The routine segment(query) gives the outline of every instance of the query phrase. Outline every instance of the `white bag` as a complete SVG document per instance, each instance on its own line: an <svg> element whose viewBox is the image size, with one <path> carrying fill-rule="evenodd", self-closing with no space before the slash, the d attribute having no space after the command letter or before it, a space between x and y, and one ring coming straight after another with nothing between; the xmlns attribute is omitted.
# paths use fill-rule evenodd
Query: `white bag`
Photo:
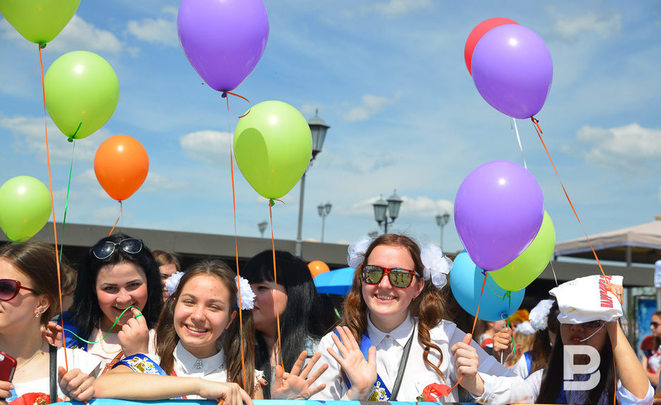
<svg viewBox="0 0 661 405"><path fill-rule="evenodd" d="M623 276L610 276L594 275L579 278L566 282L551 290L550 294L557 298L559 310L558 321L563 324L577 324L597 320L602 320L608 322L614 321L623 315L622 307L616 296L608 288L608 283L622 286Z"/></svg>

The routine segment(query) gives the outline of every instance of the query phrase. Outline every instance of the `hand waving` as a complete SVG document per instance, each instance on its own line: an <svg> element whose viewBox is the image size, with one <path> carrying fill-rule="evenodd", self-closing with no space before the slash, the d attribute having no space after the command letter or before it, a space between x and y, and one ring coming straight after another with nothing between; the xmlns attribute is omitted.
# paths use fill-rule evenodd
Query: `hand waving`
<svg viewBox="0 0 661 405"><path fill-rule="evenodd" d="M307 356L308 352L304 350L299 356L292 368L290 373L286 373L280 365L276 366L275 373L275 380L271 391L273 399L306 399L325 388L325 383L311 388L311 386L328 368L327 364L323 365L311 375L308 375L321 356L318 352L315 354L303 369L302 367Z"/></svg>
<svg viewBox="0 0 661 405"><path fill-rule="evenodd" d="M333 333L332 338L339 353L335 352L330 348L327 349L330 355L339 363L350 382L352 386L347 393L348 400L366 400L377 377L376 364L376 349L374 346L370 347L368 355L368 360L366 361L360 348L348 327L343 326L337 328L339 337Z"/></svg>

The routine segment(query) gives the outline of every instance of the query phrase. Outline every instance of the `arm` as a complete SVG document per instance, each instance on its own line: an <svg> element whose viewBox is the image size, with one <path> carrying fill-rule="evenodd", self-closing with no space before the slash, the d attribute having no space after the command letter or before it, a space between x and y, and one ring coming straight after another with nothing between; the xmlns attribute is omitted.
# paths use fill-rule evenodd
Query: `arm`
<svg viewBox="0 0 661 405"><path fill-rule="evenodd" d="M95 381L95 398L114 398L132 400L153 400L166 399L188 395L198 395L204 398L215 400L224 398L227 405L241 405L242 401L252 405L252 401L247 393L236 384L215 382L198 378L154 375L135 373L125 366L121 365L110 371L103 374Z"/></svg>
<svg viewBox="0 0 661 405"><path fill-rule="evenodd" d="M653 385L658 385L659 383L659 377L660 373L658 371L655 373L650 372L648 368L648 359L647 357L643 355L642 362L642 366L648 378Z"/></svg>
<svg viewBox="0 0 661 405"><path fill-rule="evenodd" d="M366 361L355 339L347 327L342 326L337 328L339 336L333 334L332 339L338 351L327 348L328 353L335 359L340 366L351 383L351 387L346 393L343 399L354 400L366 400L377 378L376 363L376 349L374 346L370 347L368 355L368 360Z"/></svg>
<svg viewBox="0 0 661 405"><path fill-rule="evenodd" d="M650 383L644 370L632 348L628 342L618 322L608 322L606 326L613 346L617 375L624 388L625 388L635 396L639 398L644 398L648 391Z"/></svg>
<svg viewBox="0 0 661 405"><path fill-rule="evenodd" d="M460 385L475 397L481 396L484 392L484 382L478 373L478 367L479 363L477 351L474 347L470 346L472 334L466 334L462 342L458 342L451 347L451 352L455 359L455 373L460 382Z"/></svg>

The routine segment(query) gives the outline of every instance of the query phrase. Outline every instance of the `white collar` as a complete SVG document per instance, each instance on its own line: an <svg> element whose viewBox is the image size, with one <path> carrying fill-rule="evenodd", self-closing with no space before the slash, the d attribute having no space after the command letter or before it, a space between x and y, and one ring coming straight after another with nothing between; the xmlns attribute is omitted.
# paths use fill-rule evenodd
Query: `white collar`
<svg viewBox="0 0 661 405"><path fill-rule="evenodd" d="M402 347L404 347L409 337L413 332L415 324L415 319L411 317L410 313L408 313L404 321L398 326L390 332L384 332L379 329L371 322L368 311L367 318L367 333L373 346L378 346L380 343L387 335L392 338Z"/></svg>
<svg viewBox="0 0 661 405"><path fill-rule="evenodd" d="M198 359L185 348L183 346L179 341L173 353L174 358L179 362L187 374L203 373L205 376L217 370L223 370L225 367L225 362L224 353L222 349L216 355L202 359Z"/></svg>

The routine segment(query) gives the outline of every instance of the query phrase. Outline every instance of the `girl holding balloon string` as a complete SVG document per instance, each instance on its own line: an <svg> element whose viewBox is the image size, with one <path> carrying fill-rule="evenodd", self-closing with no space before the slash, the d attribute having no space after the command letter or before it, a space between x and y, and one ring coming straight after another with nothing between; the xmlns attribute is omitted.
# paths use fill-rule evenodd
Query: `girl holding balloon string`
<svg viewBox="0 0 661 405"><path fill-rule="evenodd" d="M415 401L421 394L425 400L458 401L457 382L480 402L508 403L531 399L527 388L520 377L494 377L510 375L509 371L484 351L453 323L444 319L444 301L439 289L445 285L450 264L438 247L430 245L421 252L419 247L410 237L394 234L384 234L373 240L364 239L349 247L349 264L356 269L352 287L344 303L344 325L322 338L318 349L329 368L318 380L328 387L311 398L317 400L381 400Z"/></svg>
<svg viewBox="0 0 661 405"><path fill-rule="evenodd" d="M119 233L102 239L91 248L80 267L74 297L74 304L70 311L64 314L67 346L81 348L101 358L104 363L111 365L125 356L137 353L155 353L154 338L154 329L163 305L161 295L162 287L159 269L150 251L142 240ZM53 342L61 340L61 326L51 323L46 335L47 340Z"/></svg>

